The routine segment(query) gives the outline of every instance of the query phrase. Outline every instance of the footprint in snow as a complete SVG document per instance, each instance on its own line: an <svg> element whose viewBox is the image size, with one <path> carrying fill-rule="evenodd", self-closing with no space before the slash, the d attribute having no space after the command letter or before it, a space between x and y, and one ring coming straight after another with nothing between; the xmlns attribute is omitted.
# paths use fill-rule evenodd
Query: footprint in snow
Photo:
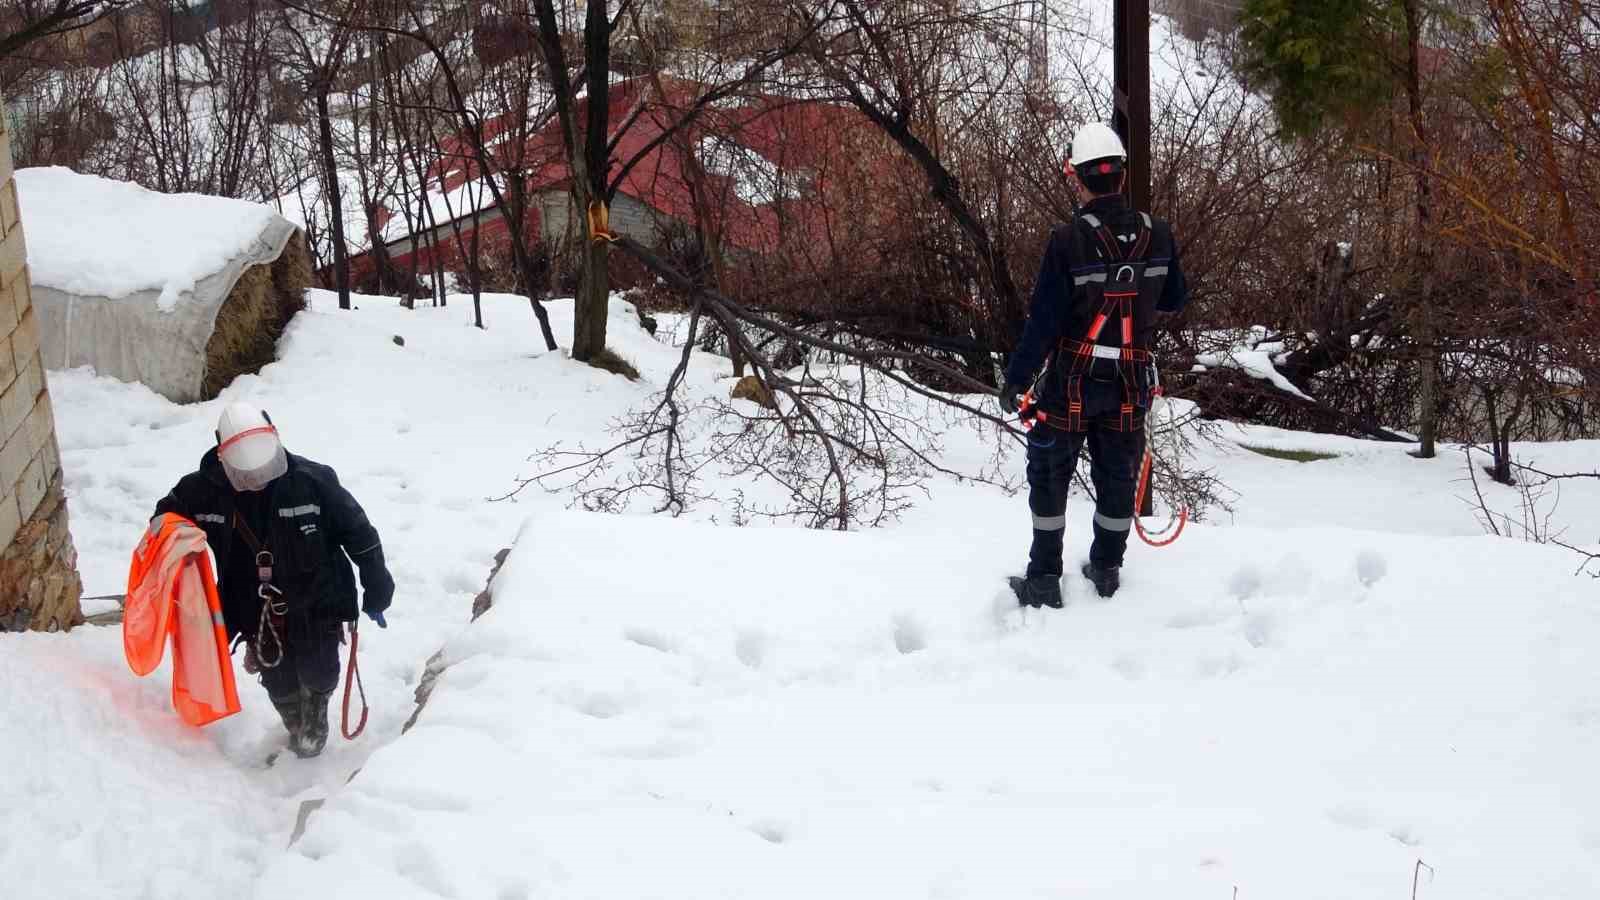
<svg viewBox="0 0 1600 900"><path fill-rule="evenodd" d="M783 844L789 839L792 829L787 823L775 819L767 818L753 822L748 826L749 830L768 842L774 844Z"/></svg>
<svg viewBox="0 0 1600 900"><path fill-rule="evenodd" d="M927 641L925 629L914 619L908 615L901 615L895 619L893 627L893 641L898 652L907 655L921 651L927 647Z"/></svg>
<svg viewBox="0 0 1600 900"><path fill-rule="evenodd" d="M685 757L697 753L701 747L702 741L685 736L664 735L656 740L647 744L619 747L611 754L621 758L639 760L664 760Z"/></svg>
<svg viewBox="0 0 1600 900"><path fill-rule="evenodd" d="M1277 630L1277 623L1273 615L1262 613L1255 613L1247 616L1243 627L1243 635L1245 639L1251 646L1259 649L1269 647L1274 644Z"/></svg>
<svg viewBox="0 0 1600 900"><path fill-rule="evenodd" d="M440 584L444 591L451 593L468 593L475 594L482 588L480 577L469 572L462 568L458 568L441 577Z"/></svg>
<svg viewBox="0 0 1600 900"><path fill-rule="evenodd" d="M1196 607L1176 614L1169 618L1166 624L1168 628L1176 630L1185 630L1216 625L1222 621L1222 616L1210 609Z"/></svg>
<svg viewBox="0 0 1600 900"><path fill-rule="evenodd" d="M751 669L759 669L763 666L768 652L769 640L766 635L755 631L744 631L739 634L735 642L735 655L740 662Z"/></svg>
<svg viewBox="0 0 1600 900"><path fill-rule="evenodd" d="M1261 572L1254 566L1246 565L1234 572L1227 582L1228 593L1241 603L1255 596L1261 591L1263 584L1263 578Z"/></svg>
<svg viewBox="0 0 1600 900"><path fill-rule="evenodd" d="M1387 831L1388 836L1408 848L1420 847L1423 842L1421 836L1410 826L1402 825Z"/></svg>
<svg viewBox="0 0 1600 900"><path fill-rule="evenodd" d="M1374 826L1374 818L1371 812L1363 808L1352 806L1340 806L1326 811L1327 818L1334 823L1351 829L1366 829Z"/></svg>
<svg viewBox="0 0 1600 900"><path fill-rule="evenodd" d="M1387 575L1388 567L1386 558L1378 552L1369 549L1359 552L1355 561L1357 577L1363 585L1369 588L1373 586Z"/></svg>
<svg viewBox="0 0 1600 900"><path fill-rule="evenodd" d="M1244 669L1244 663L1237 655L1229 654L1221 657L1206 657L1199 660L1195 668L1196 675L1203 679L1226 678Z"/></svg>
<svg viewBox="0 0 1600 900"><path fill-rule="evenodd" d="M651 628L636 626L632 626L625 629L623 635L625 639L635 644L664 653L675 653L677 649L677 643L671 636Z"/></svg>
<svg viewBox="0 0 1600 900"><path fill-rule="evenodd" d="M625 711L626 705L621 698L607 693L597 692L581 698L573 705L574 709L584 715L599 719L609 719L619 716Z"/></svg>
<svg viewBox="0 0 1600 900"><path fill-rule="evenodd" d="M1126 680L1131 681L1140 681L1146 676L1147 668L1143 661L1137 657L1130 655L1124 655L1119 657L1111 663L1111 668Z"/></svg>

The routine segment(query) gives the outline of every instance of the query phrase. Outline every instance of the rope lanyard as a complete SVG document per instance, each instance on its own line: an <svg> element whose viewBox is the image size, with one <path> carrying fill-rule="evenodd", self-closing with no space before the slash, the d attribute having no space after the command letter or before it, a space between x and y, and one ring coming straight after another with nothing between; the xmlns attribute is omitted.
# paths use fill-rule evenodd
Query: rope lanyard
<svg viewBox="0 0 1600 900"><path fill-rule="evenodd" d="M254 553L258 580L257 592L261 605L256 638L248 644L245 669L253 674L251 663L260 669L273 669L282 663L285 653L282 629L288 606L282 591L272 584L274 557L245 521L236 508L233 512L233 523L236 530ZM274 649L269 661L267 654L268 638Z"/></svg>
<svg viewBox="0 0 1600 900"><path fill-rule="evenodd" d="M366 698L357 660L359 635L356 621L349 626L349 639L350 647L346 671L342 707L341 733L346 740L353 740L363 732L368 720L369 706ZM350 725L352 685L358 690L361 706L359 719L353 730Z"/></svg>
<svg viewBox="0 0 1600 900"><path fill-rule="evenodd" d="M1145 418L1145 449L1134 499L1134 523L1137 534L1148 545L1159 548L1173 544L1184 530L1188 517L1188 510L1179 497L1178 502L1170 504L1177 509L1177 516L1165 526L1153 532L1146 529L1142 518L1136 514L1142 508L1150 483L1155 453L1156 434L1154 425L1155 415L1147 414ZM1175 469L1179 466L1177 446L1174 442L1172 449L1172 462ZM1175 430L1177 426L1173 416L1169 413L1170 427ZM1162 390L1159 385L1155 389L1154 397L1162 397Z"/></svg>

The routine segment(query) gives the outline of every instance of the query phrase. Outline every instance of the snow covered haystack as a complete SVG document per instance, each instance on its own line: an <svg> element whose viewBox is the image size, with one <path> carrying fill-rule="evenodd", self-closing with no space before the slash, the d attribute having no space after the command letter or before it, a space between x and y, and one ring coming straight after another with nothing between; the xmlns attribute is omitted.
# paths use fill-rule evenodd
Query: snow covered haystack
<svg viewBox="0 0 1600 900"><path fill-rule="evenodd" d="M16 181L28 225L28 265L39 317L45 365L54 370L90 365L100 374L143 384L178 403L210 399L238 375L273 361L277 337L302 303L312 272L297 227L266 206L239 200L193 194L162 194L139 186L53 167L18 170Z"/></svg>

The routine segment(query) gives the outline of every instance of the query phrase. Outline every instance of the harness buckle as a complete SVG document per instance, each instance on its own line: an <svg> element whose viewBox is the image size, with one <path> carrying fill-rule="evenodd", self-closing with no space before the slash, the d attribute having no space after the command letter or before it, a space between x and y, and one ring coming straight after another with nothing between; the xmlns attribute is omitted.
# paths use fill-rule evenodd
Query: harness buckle
<svg viewBox="0 0 1600 900"><path fill-rule="evenodd" d="M257 552L255 561L258 572L258 579L263 586L269 586L268 582L272 581L274 560L273 554L265 549Z"/></svg>
<svg viewBox="0 0 1600 900"><path fill-rule="evenodd" d="M263 583L258 588L258 596L263 602L266 607L271 609L272 613L277 616L281 616L287 613L288 608L282 591L271 584Z"/></svg>
<svg viewBox="0 0 1600 900"><path fill-rule="evenodd" d="M1119 283L1131 283L1135 280L1136 274L1134 268L1130 265L1123 265L1118 268L1115 277L1115 281Z"/></svg>

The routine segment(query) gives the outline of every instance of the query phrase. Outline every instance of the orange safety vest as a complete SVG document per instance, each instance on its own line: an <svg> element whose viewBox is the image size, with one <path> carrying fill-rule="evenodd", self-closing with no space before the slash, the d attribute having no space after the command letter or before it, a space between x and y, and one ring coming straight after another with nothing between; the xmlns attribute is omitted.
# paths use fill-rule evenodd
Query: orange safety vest
<svg viewBox="0 0 1600 900"><path fill-rule="evenodd" d="M127 662L135 675L147 675L159 665L170 633L173 650L172 705L186 723L200 727L240 711L226 631L204 532L185 518L168 512L156 520L144 535L132 555L123 622L124 645Z"/></svg>

